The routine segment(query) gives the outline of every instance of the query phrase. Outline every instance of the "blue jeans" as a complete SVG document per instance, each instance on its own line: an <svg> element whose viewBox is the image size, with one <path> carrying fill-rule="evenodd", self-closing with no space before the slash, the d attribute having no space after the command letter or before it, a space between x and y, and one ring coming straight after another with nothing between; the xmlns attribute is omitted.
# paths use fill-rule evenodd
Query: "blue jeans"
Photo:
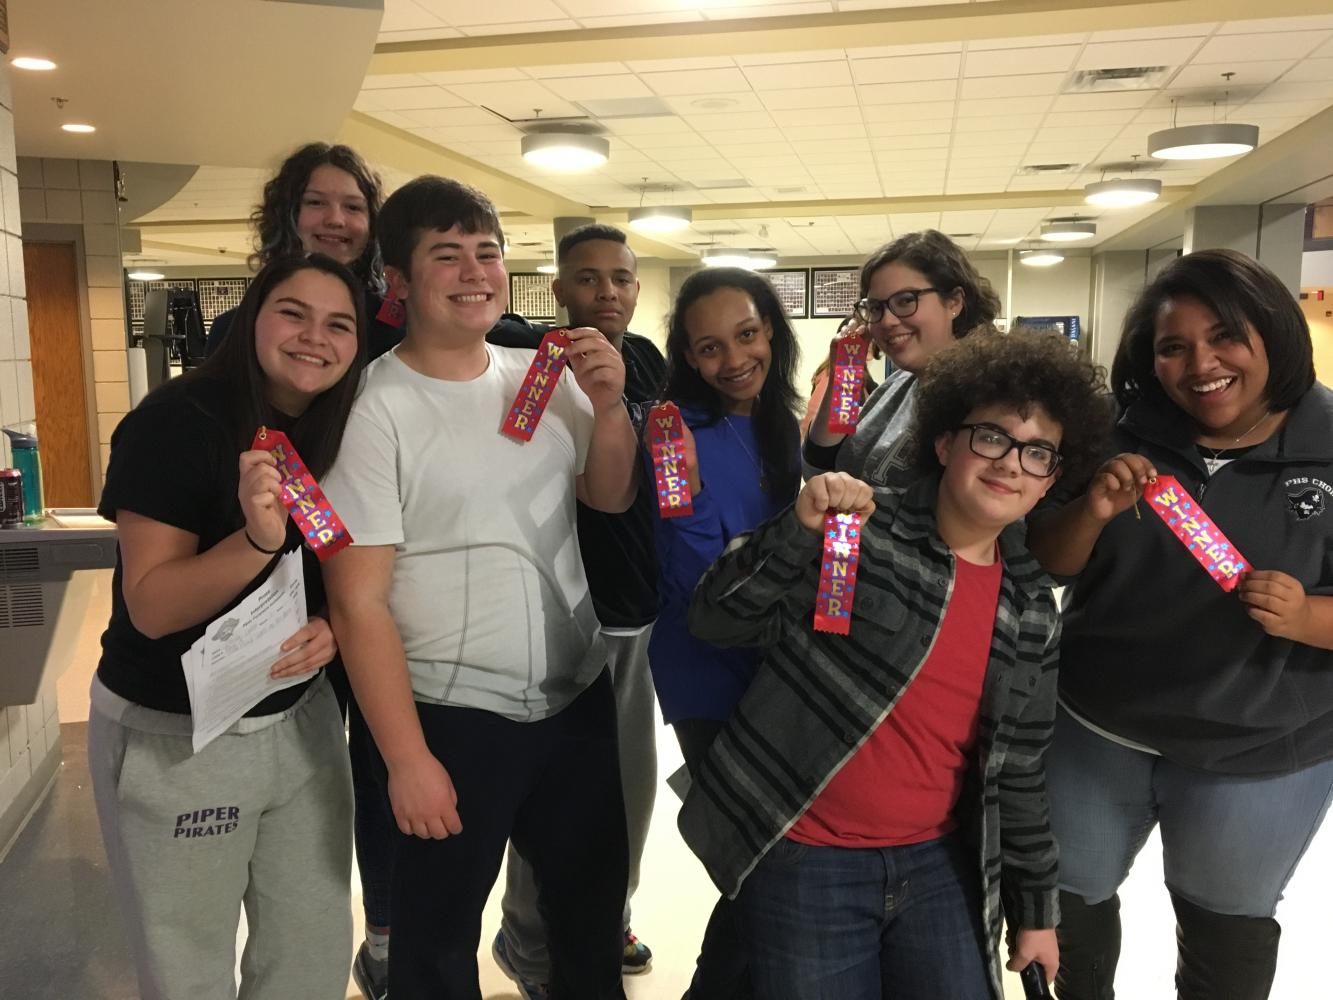
<svg viewBox="0 0 1333 1000"><path fill-rule="evenodd" d="M1117 743L1095 733L1061 709L1046 764L1052 828L1060 848L1060 887L1095 904L1114 895L1155 825L1160 823L1166 884L1172 893L1211 913L1260 918L1272 917L1285 887L1323 820L1333 791L1333 759L1290 774L1258 777L1222 775L1191 769Z"/></svg>
<svg viewBox="0 0 1333 1000"><path fill-rule="evenodd" d="M807 846L783 838L764 857L743 884L737 903L750 951L755 995L770 1000L989 1000L992 996L984 931L978 862L953 835L915 845L864 849Z"/></svg>

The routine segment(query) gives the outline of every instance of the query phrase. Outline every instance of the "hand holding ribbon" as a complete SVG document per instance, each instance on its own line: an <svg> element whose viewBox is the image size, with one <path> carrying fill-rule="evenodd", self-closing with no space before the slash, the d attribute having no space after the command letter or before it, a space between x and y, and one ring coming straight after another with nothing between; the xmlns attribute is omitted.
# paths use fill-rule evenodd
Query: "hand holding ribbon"
<svg viewBox="0 0 1333 1000"><path fill-rule="evenodd" d="M531 439L558 383L562 372L569 359L567 352L570 342L567 330L553 329L544 335L501 428L501 434L524 444Z"/></svg>
<svg viewBox="0 0 1333 1000"><path fill-rule="evenodd" d="M1222 532L1218 529L1174 476L1164 475L1150 480L1143 493L1145 499L1172 532L1224 591L1230 592L1237 587L1249 566Z"/></svg>
<svg viewBox="0 0 1333 1000"><path fill-rule="evenodd" d="M869 485L844 473L829 473L811 478L797 498L794 512L802 526L824 538L814 624L815 630L837 634L849 634L860 547L862 525L875 509L873 491Z"/></svg>
<svg viewBox="0 0 1333 1000"><path fill-rule="evenodd" d="M351 543L352 538L288 438L283 432L260 427L252 444L252 449L269 453L274 471L280 482L280 500L300 530L307 546L323 561ZM257 543L264 545L263 541L255 537ZM285 518L282 532L285 538Z"/></svg>

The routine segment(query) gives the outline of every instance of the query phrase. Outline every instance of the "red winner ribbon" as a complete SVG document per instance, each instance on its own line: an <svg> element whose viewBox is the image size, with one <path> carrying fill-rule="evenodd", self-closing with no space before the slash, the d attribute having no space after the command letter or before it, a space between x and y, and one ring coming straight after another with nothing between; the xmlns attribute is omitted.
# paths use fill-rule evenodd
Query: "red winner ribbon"
<svg viewBox="0 0 1333 1000"><path fill-rule="evenodd" d="M1149 481L1144 491L1144 497L1173 533L1223 590L1229 592L1235 589L1249 566L1232 544L1205 514L1198 504L1173 475L1163 475Z"/></svg>
<svg viewBox="0 0 1333 1000"><path fill-rule="evenodd" d="M544 335L501 429L502 434L523 444L531 439L567 362L566 350L571 343L564 329L553 329Z"/></svg>
<svg viewBox="0 0 1333 1000"><path fill-rule="evenodd" d="M855 431L862 405L862 394L866 371L867 341L861 337L845 337L837 342L833 361L829 373L828 391L831 396L827 429L832 433L849 434Z"/></svg>
<svg viewBox="0 0 1333 1000"><path fill-rule="evenodd" d="M376 315L377 320L392 327L401 329L406 324L406 309L404 303L390 290L386 295Z"/></svg>
<svg viewBox="0 0 1333 1000"><path fill-rule="evenodd" d="M649 436L659 511L663 518L684 516L692 513L692 500L684 444L684 420L676 404L665 402L653 408L648 415Z"/></svg>
<svg viewBox="0 0 1333 1000"><path fill-rule="evenodd" d="M823 551L814 625L817 631L846 635L850 630L850 621L859 555L861 528L861 516L857 513L842 513L831 510L825 514Z"/></svg>
<svg viewBox="0 0 1333 1000"><path fill-rule="evenodd" d="M282 481L282 501L299 528L307 545L322 562L352 542L352 537L333 509L326 496L302 461L285 433L261 427L252 442L252 449L269 451L274 455Z"/></svg>

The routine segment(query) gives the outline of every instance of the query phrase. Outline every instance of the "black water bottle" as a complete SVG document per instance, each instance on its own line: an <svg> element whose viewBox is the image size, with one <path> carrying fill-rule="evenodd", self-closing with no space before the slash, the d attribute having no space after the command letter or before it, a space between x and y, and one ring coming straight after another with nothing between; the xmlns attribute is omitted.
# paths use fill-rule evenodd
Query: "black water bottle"
<svg viewBox="0 0 1333 1000"><path fill-rule="evenodd" d="M1040 963L1033 961L1020 972L1020 979L1023 987L1026 1000L1051 1000L1052 997L1044 968Z"/></svg>

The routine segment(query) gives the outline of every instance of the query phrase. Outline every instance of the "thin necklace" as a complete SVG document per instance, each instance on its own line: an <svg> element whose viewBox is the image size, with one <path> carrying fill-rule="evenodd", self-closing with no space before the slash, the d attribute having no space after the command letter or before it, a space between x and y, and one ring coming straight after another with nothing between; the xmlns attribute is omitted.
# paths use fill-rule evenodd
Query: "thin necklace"
<svg viewBox="0 0 1333 1000"><path fill-rule="evenodd" d="M1215 449L1201 443L1200 447L1211 453L1211 460L1217 462L1222 452L1239 446L1240 441L1257 429L1268 417L1272 415L1271 411L1265 411L1255 423L1227 444L1219 448Z"/></svg>
<svg viewBox="0 0 1333 1000"><path fill-rule="evenodd" d="M732 424L729 415L723 417L726 425L746 453L759 476L759 485L764 492L768 492L769 486L767 477L764 473L762 466L741 435Z"/></svg>

